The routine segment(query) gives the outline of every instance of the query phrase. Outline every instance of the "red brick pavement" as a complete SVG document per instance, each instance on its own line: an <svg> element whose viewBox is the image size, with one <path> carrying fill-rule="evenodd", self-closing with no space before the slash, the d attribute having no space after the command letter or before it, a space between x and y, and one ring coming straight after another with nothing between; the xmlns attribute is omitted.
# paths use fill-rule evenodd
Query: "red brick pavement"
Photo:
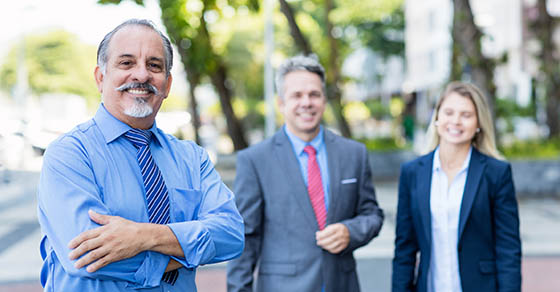
<svg viewBox="0 0 560 292"><path fill-rule="evenodd" d="M524 292L560 292L560 257L528 257L523 259L522 265L523 287Z"/></svg>
<svg viewBox="0 0 560 292"><path fill-rule="evenodd" d="M560 278L559 274L560 268L560 257L528 257L523 259L522 274L523 272L523 292L556 292L560 291ZM226 280L225 269L217 268L209 268L207 269L200 269L197 273L196 281L199 292L226 292ZM27 283L0 284L0 292L38 292L42 291L40 284L35 282L26 282Z"/></svg>

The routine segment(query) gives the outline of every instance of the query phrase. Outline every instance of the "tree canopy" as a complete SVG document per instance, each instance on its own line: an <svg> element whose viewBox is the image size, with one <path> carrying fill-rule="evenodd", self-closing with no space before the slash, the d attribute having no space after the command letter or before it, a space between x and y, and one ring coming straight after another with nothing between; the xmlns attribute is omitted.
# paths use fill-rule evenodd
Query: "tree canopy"
<svg viewBox="0 0 560 292"><path fill-rule="evenodd" d="M98 103L99 95L92 72L96 62L96 51L95 47L80 42L77 36L65 31L58 30L43 34L33 34L26 36L23 40L23 48L25 52L25 64L28 71L30 91L37 96L46 93L63 93L80 95L86 98L89 103ZM14 45L7 55L4 63L0 68L0 85L2 89L9 92L16 85L18 65L18 56L22 47L22 43Z"/></svg>

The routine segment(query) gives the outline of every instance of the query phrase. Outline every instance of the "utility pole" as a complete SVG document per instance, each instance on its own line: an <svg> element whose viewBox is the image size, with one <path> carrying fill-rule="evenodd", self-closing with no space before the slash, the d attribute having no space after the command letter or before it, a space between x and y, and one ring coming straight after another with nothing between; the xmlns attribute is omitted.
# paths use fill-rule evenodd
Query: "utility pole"
<svg viewBox="0 0 560 292"><path fill-rule="evenodd" d="M273 20L274 0L264 0L264 6L265 28L264 35L265 47L264 82L266 111L265 124L265 136L270 137L274 134L276 125L274 101L274 75L271 61L274 50L274 27Z"/></svg>

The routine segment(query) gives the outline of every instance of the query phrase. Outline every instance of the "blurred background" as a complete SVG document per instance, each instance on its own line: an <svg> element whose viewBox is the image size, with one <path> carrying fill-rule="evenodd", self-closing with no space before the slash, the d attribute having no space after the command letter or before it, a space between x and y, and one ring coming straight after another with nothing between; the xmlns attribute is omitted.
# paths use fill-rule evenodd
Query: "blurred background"
<svg viewBox="0 0 560 292"><path fill-rule="evenodd" d="M158 127L183 139L195 140L209 151L226 183L230 185L235 174L235 151L260 141L278 129L283 122L275 107L272 71L287 57L297 54L315 54L326 68L329 105L324 117L325 126L339 134L362 141L368 147L380 200L389 217L380 237L357 253L371 262L358 262L363 275L384 268L379 280L362 283L362 288L379 281L385 283L365 291L387 291L394 229L393 220L396 201L396 184L400 163L419 155L424 145L424 133L441 90L449 80L470 81L479 86L489 98L497 130L499 148L512 164L522 218L522 234L524 242L524 283L549 283L542 286L524 286L531 291L558 291L560 281L551 277L542 282L551 265L560 265L560 203L560 50L560 0L554 0L257 0L20 0L0 2L0 212L0 239L0 291L35 291L41 263L37 248L40 235L35 213L35 190L43 152L53 139L93 116L100 101L93 76L97 46L105 34L128 18L148 18L169 35L175 50L172 91L157 117ZM222 279L218 287L200 291L223 291L223 266L198 272L201 277Z"/></svg>

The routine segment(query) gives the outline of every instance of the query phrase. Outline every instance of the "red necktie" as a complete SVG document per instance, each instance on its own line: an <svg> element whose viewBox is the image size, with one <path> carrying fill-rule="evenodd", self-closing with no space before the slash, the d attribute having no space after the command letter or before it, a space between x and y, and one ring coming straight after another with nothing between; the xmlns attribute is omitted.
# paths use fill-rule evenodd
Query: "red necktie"
<svg viewBox="0 0 560 292"><path fill-rule="evenodd" d="M324 229L326 223L327 211L326 213L324 194L322 180L319 166L316 159L316 151L310 144L304 148L304 152L308 153L308 165L307 170L308 184L307 186L310 199L315 215L318 225L320 230Z"/></svg>

